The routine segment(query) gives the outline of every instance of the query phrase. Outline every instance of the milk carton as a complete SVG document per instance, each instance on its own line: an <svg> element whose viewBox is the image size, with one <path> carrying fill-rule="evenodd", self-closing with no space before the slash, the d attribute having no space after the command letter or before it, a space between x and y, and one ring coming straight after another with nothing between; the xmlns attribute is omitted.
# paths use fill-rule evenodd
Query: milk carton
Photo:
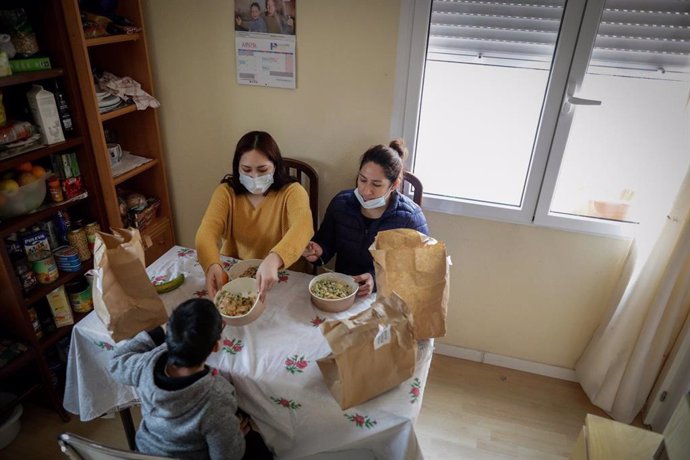
<svg viewBox="0 0 690 460"><path fill-rule="evenodd" d="M42 143L47 145L65 141L60 121L59 113L57 107L53 94L39 85L33 85L27 94L28 103L35 122L40 128Z"/></svg>

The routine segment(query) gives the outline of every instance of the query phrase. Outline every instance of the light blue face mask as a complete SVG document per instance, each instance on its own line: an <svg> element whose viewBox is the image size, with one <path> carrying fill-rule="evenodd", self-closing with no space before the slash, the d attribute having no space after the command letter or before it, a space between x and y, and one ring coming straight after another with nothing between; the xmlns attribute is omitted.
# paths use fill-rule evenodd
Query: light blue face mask
<svg viewBox="0 0 690 460"><path fill-rule="evenodd" d="M358 188L355 188L354 191L355 196L360 203L363 208L368 209L374 209L382 207L386 205L386 201L388 197L392 191L392 187L388 192L382 196L371 200L365 201L364 199L358 190Z"/></svg>
<svg viewBox="0 0 690 460"><path fill-rule="evenodd" d="M254 178L250 176L240 173L240 182L250 193L259 195L265 193L274 182L273 173L271 173Z"/></svg>

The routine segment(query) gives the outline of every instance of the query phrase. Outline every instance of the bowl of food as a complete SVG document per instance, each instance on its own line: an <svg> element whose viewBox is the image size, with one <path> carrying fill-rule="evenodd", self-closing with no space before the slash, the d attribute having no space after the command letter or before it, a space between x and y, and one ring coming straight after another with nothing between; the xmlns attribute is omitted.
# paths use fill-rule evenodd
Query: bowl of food
<svg viewBox="0 0 690 460"><path fill-rule="evenodd" d="M238 278L256 278L256 273L259 266L263 260L261 259L248 259L239 261L228 269L227 272L229 279L232 280Z"/></svg>
<svg viewBox="0 0 690 460"><path fill-rule="evenodd" d="M258 297L255 278L236 278L223 286L223 287L216 295L214 301L221 315L230 326L244 326L256 320L264 311L265 305Z"/></svg>
<svg viewBox="0 0 690 460"><path fill-rule="evenodd" d="M344 274L329 272L317 276L312 279L309 284L309 290L312 302L318 309L328 312L335 313L345 311L353 305L359 285L354 281L353 277Z"/></svg>

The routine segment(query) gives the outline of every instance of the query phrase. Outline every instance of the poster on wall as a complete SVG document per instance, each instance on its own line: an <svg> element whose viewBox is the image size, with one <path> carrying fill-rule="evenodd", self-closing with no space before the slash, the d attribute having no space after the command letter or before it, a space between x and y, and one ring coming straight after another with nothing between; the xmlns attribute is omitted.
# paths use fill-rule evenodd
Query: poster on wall
<svg viewBox="0 0 690 460"><path fill-rule="evenodd" d="M239 84L295 89L296 83L295 37L296 21L296 0L234 0L234 16L237 80Z"/></svg>

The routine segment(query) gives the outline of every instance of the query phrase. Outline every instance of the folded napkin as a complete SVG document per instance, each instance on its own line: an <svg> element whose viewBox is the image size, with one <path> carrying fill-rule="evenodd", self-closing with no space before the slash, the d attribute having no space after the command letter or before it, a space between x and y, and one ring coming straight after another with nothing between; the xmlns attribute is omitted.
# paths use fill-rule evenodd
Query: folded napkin
<svg viewBox="0 0 690 460"><path fill-rule="evenodd" d="M103 90L122 99L122 100L127 101L131 98L136 105L138 110L143 110L149 107L154 108L160 107L160 102L152 96L141 89L141 85L135 80L130 77L118 77L109 72L103 72L102 76L99 80L99 87Z"/></svg>

